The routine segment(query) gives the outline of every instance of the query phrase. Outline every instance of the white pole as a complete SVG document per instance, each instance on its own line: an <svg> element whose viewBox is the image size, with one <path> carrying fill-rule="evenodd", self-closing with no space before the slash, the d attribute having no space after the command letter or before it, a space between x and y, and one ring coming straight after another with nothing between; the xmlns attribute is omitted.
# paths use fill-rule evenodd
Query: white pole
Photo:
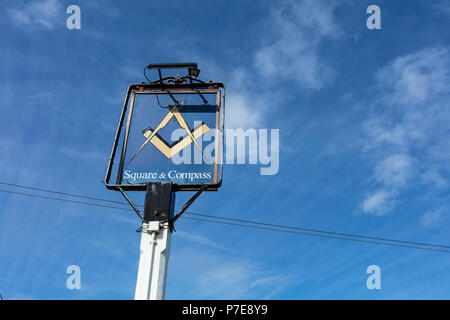
<svg viewBox="0 0 450 320"><path fill-rule="evenodd" d="M135 300L165 300L165 295L166 283L168 262L170 251L171 234L167 222L151 221L147 223L143 223L140 250L140 257L137 281L135 295Z"/></svg>

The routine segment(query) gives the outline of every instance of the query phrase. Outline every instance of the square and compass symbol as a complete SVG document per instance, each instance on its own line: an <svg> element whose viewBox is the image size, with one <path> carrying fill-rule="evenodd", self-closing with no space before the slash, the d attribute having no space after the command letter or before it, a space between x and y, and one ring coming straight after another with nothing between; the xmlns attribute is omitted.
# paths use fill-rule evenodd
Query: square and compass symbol
<svg viewBox="0 0 450 320"><path fill-rule="evenodd" d="M149 142L155 147L164 155L169 159L191 144L194 143L198 150L203 154L203 151L196 139L200 138L204 134L210 130L207 124L203 123L192 131L183 117L178 108L182 108L184 104L184 100L180 98L175 97L167 102L167 107L169 111L155 129L148 128L143 131L143 135L146 139L145 141L132 157L130 158L129 163L133 160ZM186 131L187 135L180 140L170 146L169 146L167 142L158 135L158 131L166 126L172 119L175 119L181 127ZM176 105L170 105L171 100L172 101L176 102Z"/></svg>

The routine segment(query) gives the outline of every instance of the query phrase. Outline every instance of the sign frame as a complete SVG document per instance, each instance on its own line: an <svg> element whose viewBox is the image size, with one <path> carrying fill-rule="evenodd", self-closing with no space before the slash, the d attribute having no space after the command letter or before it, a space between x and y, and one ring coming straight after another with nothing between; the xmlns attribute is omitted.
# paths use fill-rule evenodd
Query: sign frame
<svg viewBox="0 0 450 320"><path fill-rule="evenodd" d="M179 184L173 183L174 191L217 191L222 184L223 176L223 157L225 125L225 87L223 83L218 83L212 82L206 83L200 83L149 83L133 84L129 86L116 132L115 138L108 165L104 183L107 189L121 191L145 191L147 184L152 182L133 184L123 184L120 179L123 168L124 158L127 142L127 135L129 131L130 121L125 124L125 115L130 115L133 111L133 99L136 94L150 93L163 91L196 93L196 91L203 92L217 92L218 96L218 105L216 127L216 143L215 170L214 168L215 176L214 183L206 184ZM121 134L125 128L122 148L120 152L116 183L114 184L110 183L114 161L115 160Z"/></svg>

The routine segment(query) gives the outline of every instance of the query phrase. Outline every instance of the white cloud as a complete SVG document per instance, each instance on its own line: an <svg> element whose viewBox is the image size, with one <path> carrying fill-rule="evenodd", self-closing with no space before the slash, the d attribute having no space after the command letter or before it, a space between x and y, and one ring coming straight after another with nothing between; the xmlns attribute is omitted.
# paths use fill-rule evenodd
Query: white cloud
<svg viewBox="0 0 450 320"><path fill-rule="evenodd" d="M279 290L278 286L285 286L286 284L283 277L279 275L268 274L267 272L263 272L258 265L249 261L242 259L223 259L215 256L216 261L208 269L196 274L195 278L196 290L203 297L208 299L212 298L217 299L241 299L254 296L256 292L262 290L268 294L273 290Z"/></svg>
<svg viewBox="0 0 450 320"><path fill-rule="evenodd" d="M363 129L364 139L362 149L364 153L375 158L373 177L377 190L363 200L361 208L364 212L380 215L393 210L402 192L410 187L420 186L440 189L448 187L450 167L450 153L448 149L450 138L450 62L448 58L449 50L445 48L428 48L417 52L396 58L380 70L377 75L379 94L379 101L373 107L371 117L364 122Z"/></svg>
<svg viewBox="0 0 450 320"><path fill-rule="evenodd" d="M28 2L23 6L19 8L12 8L6 9L13 23L18 26L30 26L34 25L43 27L49 29L53 29L54 25L60 20L64 22L65 13L62 9L62 7L58 0L46 0L42 1L32 1Z"/></svg>
<svg viewBox="0 0 450 320"><path fill-rule="evenodd" d="M405 185L409 178L412 174L411 169L412 171L413 162L412 158L405 154L395 154L388 157L380 162L376 165L374 173L374 177L378 182L382 183L386 186L390 186L394 187L401 186Z"/></svg>
<svg viewBox="0 0 450 320"><path fill-rule="evenodd" d="M274 6L269 17L265 19L264 24L269 26L268 31L259 33L261 45L252 53L254 70L251 68L239 67L231 73L232 84L228 90L226 126L230 128L251 128L262 127L265 120L265 111L280 103L279 93L265 88L270 87L281 79L287 79L306 89L320 89L334 77L334 71L322 61L318 52L319 46L325 38L336 39L342 34L342 30L334 21L333 13L335 6L334 2L305 0L301 1L290 1L282 3L277 2ZM255 71L262 76L263 77L255 77Z"/></svg>
<svg viewBox="0 0 450 320"><path fill-rule="evenodd" d="M13 107L12 103L13 99L13 90L12 90L10 85L6 84L4 85L0 83L0 110L5 111L8 109Z"/></svg>
<svg viewBox="0 0 450 320"><path fill-rule="evenodd" d="M283 78L295 81L304 88L319 89L333 78L334 73L331 68L321 61L318 52L319 46L325 38L336 39L342 34L342 30L334 21L333 12L335 7L334 2L327 2L315 0L305 0L301 1L291 1L281 4L277 3L268 20L270 31L265 39L261 39L267 43L256 51L254 64L262 76L266 78Z"/></svg>
<svg viewBox="0 0 450 320"><path fill-rule="evenodd" d="M270 268L259 261L240 256L235 253L229 254L220 250L220 252L212 250L197 250L190 245L180 250L172 255L170 264L171 272L168 283L170 292L172 293L170 299L178 299L186 296L190 296L195 299L269 299L283 290L289 285L289 275L282 274L276 269ZM199 241L204 242L205 238Z"/></svg>
<svg viewBox="0 0 450 320"><path fill-rule="evenodd" d="M393 195L384 190L379 190L374 193L366 197L363 202L361 208L363 212L373 214L379 216L383 215L391 210L395 207L395 202L391 200Z"/></svg>
<svg viewBox="0 0 450 320"><path fill-rule="evenodd" d="M238 67L230 73L230 77L226 83L228 83L226 99L225 126L232 129L239 128L243 129L264 127L265 118L264 115L270 101L276 99L276 95L271 93L271 96L267 96L267 94L254 88L251 73L246 69Z"/></svg>
<svg viewBox="0 0 450 320"><path fill-rule="evenodd" d="M377 76L380 85L389 92L389 98L390 103L413 104L428 102L440 94L450 92L450 88L448 84L450 81L450 76L448 68L448 50L432 48L430 49L425 49L416 53L397 58L379 72Z"/></svg>
<svg viewBox="0 0 450 320"><path fill-rule="evenodd" d="M226 108L226 127L231 128L258 128L266 127L268 118L266 111L280 106L286 97L283 93L269 88L279 83L280 79L289 80L304 89L318 90L331 81L335 72L323 62L319 52L319 46L326 39L336 39L344 33L334 20L334 10L338 1L309 0L291 1L276 1L271 8L269 16L264 16L255 23L259 31L253 36L257 37L255 48L249 52L242 52L237 48L236 56L243 55L251 57L250 65L237 65L235 69L227 70L221 69L221 64L202 53L194 46L197 42L195 37L189 35L180 40L161 43L171 56L178 54L180 59L189 56L199 62L200 68L205 70L208 74L209 79L224 81L227 85ZM184 49L181 53L178 49L180 44ZM224 74L228 73L229 77L224 78Z"/></svg>
<svg viewBox="0 0 450 320"><path fill-rule="evenodd" d="M198 235L186 232L181 231L177 231L177 236L191 242L204 246L212 248L234 253L234 251L229 248L223 246L213 241L208 238Z"/></svg>
<svg viewBox="0 0 450 320"><path fill-rule="evenodd" d="M226 119L225 123L227 128L257 128L261 124L262 120L262 114L261 110L264 106L264 104L258 105L257 100L253 99L251 94L243 92L237 92L235 93L231 93L227 99L226 104Z"/></svg>
<svg viewBox="0 0 450 320"><path fill-rule="evenodd" d="M17 293L9 297L5 297L2 299L13 300L40 300L36 297L28 294L19 293Z"/></svg>
<svg viewBox="0 0 450 320"><path fill-rule="evenodd" d="M208 270L196 279L200 290L208 297L215 296L222 296L222 298L240 297L244 296L247 291L253 268L246 263L242 262L237 264L233 261L222 261L221 265L216 265L214 269Z"/></svg>
<svg viewBox="0 0 450 320"><path fill-rule="evenodd" d="M434 14L441 16L439 15L450 17L450 0L436 0L431 3L431 7Z"/></svg>
<svg viewBox="0 0 450 320"><path fill-rule="evenodd" d="M92 9L111 18L118 18L122 15L121 14L120 10L115 7L113 2L112 2L108 0L98 0L94 1L89 1L82 5L90 9Z"/></svg>
<svg viewBox="0 0 450 320"><path fill-rule="evenodd" d="M448 183L446 180L439 171L434 169L430 169L422 174L422 178L425 183L434 185L436 188L440 189L444 189L448 187Z"/></svg>
<svg viewBox="0 0 450 320"><path fill-rule="evenodd" d="M427 211L422 217L422 223L427 227L433 227L438 225L442 222L447 218L444 212L448 212L448 208L446 211L444 208L438 208L440 209Z"/></svg>

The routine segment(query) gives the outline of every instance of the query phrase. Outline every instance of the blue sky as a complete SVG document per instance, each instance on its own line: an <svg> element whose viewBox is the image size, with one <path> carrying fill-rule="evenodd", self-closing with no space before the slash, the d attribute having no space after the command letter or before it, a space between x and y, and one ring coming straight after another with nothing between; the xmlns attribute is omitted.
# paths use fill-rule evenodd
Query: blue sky
<svg viewBox="0 0 450 320"><path fill-rule="evenodd" d="M202 79L227 83L227 128L280 128L280 169L277 175L261 176L258 165L224 165L224 184L219 192L203 194L189 211L221 216L416 241L449 244L450 122L450 33L450 1L349 1L196 1L189 5L173 1L1 1L0 24L0 155L0 181L122 200L120 195L105 188L102 182L127 85L143 81L142 68L150 62L198 61ZM316 238L183 220L179 220L172 242L167 289L167 299L417 299L450 298L449 254ZM138 219L131 213L0 193L0 293L7 299L133 299L139 255ZM73 3L81 6L82 30L66 29L66 8ZM382 30L366 29L366 8L373 3L381 7ZM66 289L66 267L73 264L81 267L82 290ZM381 290L366 289L366 267L376 264L381 267ZM177 194L179 208L191 194ZM136 202L143 203L143 194L132 195Z"/></svg>

